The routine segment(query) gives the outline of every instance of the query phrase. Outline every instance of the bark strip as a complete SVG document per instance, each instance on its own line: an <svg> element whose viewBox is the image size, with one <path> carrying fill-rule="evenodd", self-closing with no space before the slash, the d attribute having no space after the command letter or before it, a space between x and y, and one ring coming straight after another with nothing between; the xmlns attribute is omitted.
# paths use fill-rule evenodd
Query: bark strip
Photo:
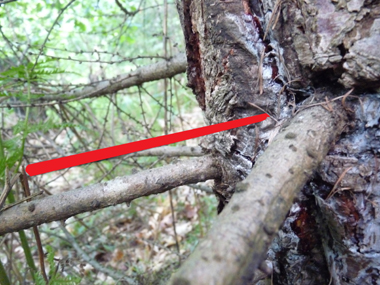
<svg viewBox="0 0 380 285"><path fill-rule="evenodd" d="M158 168L142 171L134 175L121 177L108 181L46 197L21 204L0 212L0 235L7 233L16 231L49 222L65 219L77 214L111 206L125 202L129 202L137 198L144 196L161 193L178 186L200 182L219 177L219 170L215 165L212 158L207 155L201 158L190 160L186 160Z"/></svg>
<svg viewBox="0 0 380 285"><path fill-rule="evenodd" d="M318 106L306 110L298 114L291 120L289 125L283 128L261 157L257 161L252 171L247 178L238 184L236 191L229 204L214 223L206 239L201 242L193 253L171 280L171 284L246 284L251 281L255 270L264 259L271 242L281 225L297 194L313 173L327 153L332 144L343 129L344 119L335 114L339 112L330 112Z"/></svg>

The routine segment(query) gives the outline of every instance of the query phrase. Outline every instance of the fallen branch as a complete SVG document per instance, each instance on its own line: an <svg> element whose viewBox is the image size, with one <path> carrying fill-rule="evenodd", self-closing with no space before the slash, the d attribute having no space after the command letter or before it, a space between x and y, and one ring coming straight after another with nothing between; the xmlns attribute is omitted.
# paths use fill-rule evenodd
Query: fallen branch
<svg viewBox="0 0 380 285"><path fill-rule="evenodd" d="M77 214L111 206L125 202L129 202L140 197L164 192L168 190L179 186L217 178L220 173L218 169L214 164L212 158L208 156L195 159L180 161L176 163L153 169L142 171L134 175L121 177L108 181L46 197L17 205L0 212L0 235L11 232L17 231L41 224L58 220L66 219Z"/></svg>
<svg viewBox="0 0 380 285"><path fill-rule="evenodd" d="M301 112L292 119L289 125L283 128L264 153L257 161L252 171L244 181L238 184L234 195L228 205L214 223L206 239L201 242L189 258L172 278L170 284L249 284L253 277L254 272L265 258L268 248L282 223L297 194L313 173L327 153L332 144L343 129L344 121L337 113L343 114L342 110L335 112L329 112L320 106Z"/></svg>

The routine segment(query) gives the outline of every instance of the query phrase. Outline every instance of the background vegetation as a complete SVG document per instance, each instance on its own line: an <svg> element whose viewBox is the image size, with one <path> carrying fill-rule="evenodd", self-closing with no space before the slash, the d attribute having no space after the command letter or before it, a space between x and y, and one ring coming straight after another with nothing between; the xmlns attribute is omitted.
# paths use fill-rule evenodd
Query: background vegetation
<svg viewBox="0 0 380 285"><path fill-rule="evenodd" d="M141 0L137 1L47 1L0 1L0 51L0 115L1 125L0 148L0 185L3 190L13 179L15 183L2 210L12 204L26 200L21 179L17 176L27 164L193 128L203 125L201 111L191 91L186 88L186 74L133 87L104 96L66 101L52 100L35 103L37 98L57 98L92 86L147 65L170 58L184 49L184 41L174 1ZM65 221L65 226L57 222L40 226L37 231L27 230L0 236L0 279L3 284L48 284L73 283L92 284L117 283L122 276L128 276L130 283L146 284L163 282L191 251L209 226L215 211L215 199L209 193L190 187L181 187L171 192L154 197L142 198L130 205L118 205L110 208L76 216ZM161 157L121 157L29 178L29 184L32 196L53 194L169 163L173 158ZM181 145L198 145L196 139Z"/></svg>

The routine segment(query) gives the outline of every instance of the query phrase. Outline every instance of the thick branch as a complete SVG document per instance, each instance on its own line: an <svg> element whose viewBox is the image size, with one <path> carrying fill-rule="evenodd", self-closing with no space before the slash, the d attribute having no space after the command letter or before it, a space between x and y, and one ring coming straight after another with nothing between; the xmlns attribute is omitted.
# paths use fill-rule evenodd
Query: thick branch
<svg viewBox="0 0 380 285"><path fill-rule="evenodd" d="M65 219L77 214L131 201L137 198L144 196L161 193L178 186L217 178L220 173L214 164L212 158L208 156L196 159L180 161L163 167L142 171L134 175L129 176L119 177L113 180L93 185L79 189L72 190L15 206L0 213L0 235L53 221Z"/></svg>
<svg viewBox="0 0 380 285"><path fill-rule="evenodd" d="M202 241L190 257L171 280L171 284L244 284L252 279L254 271L265 257L269 246L292 204L295 197L325 156L332 144L343 128L343 120L334 112L329 112L321 107L314 107L300 113L292 119L289 125L283 128L261 157L257 161L252 171L244 181L238 184L236 191L229 204L214 223L206 239Z"/></svg>

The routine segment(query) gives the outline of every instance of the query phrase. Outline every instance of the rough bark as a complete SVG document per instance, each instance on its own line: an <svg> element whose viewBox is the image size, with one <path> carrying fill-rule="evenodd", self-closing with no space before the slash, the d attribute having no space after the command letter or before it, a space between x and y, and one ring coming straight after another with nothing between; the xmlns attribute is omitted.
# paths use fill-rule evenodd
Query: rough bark
<svg viewBox="0 0 380 285"><path fill-rule="evenodd" d="M380 43L380 11L379 0L355 0L347 1L343 0L337 1L322 0L302 1L276 1L268 0L263 2L263 10L268 19L269 29L273 28L270 34L270 38L277 39L283 50L284 58L291 78L303 78L299 82L305 86L318 82L325 85L332 84L337 81L348 88L355 87L367 88L372 87L377 89L380 85L380 51L378 47ZM271 10L279 14L277 25L273 27L274 20L270 22ZM273 20L278 16L274 15Z"/></svg>
<svg viewBox="0 0 380 285"><path fill-rule="evenodd" d="M380 217L375 210L378 206L380 192L378 159L380 146L379 118L380 114L379 96L375 91L380 85L380 35L379 31L380 17L379 1L335 1L315 0L313 1L263 1L263 9L269 28L268 38L277 40L283 51L286 68L290 78L300 80L293 83L289 91L296 87L322 87L327 91L343 89L337 82L346 87L354 87L361 92L360 99L346 104L350 115L350 122L343 136L331 150L315 176L304 188L268 253L268 257L274 269L273 278L275 284L326 284L330 282L334 284L374 284L380 281L379 248ZM303 101L302 93L296 91L294 95L297 103ZM333 190L338 190L337 194L327 199L328 194ZM278 15L278 20L276 27L273 21Z"/></svg>
<svg viewBox="0 0 380 285"><path fill-rule="evenodd" d="M221 202L220 211L231 197L237 182L247 176L259 156L263 153L269 142L278 131L279 125L285 123L295 112L312 104L325 102L325 108L333 110L328 102L346 93L345 88L356 87L355 99L344 97L342 104L349 115L350 121L340 139L302 190L268 252L268 262L273 266L273 279L275 284L327 284L331 281L337 284L377 284L380 279L380 248L379 244L380 218L377 209L380 202L379 154L380 150L380 97L377 93L380 85L380 8L379 1L363 0L339 1L317 0L305 1L257 0L228 1L184 0L180 4L186 41L189 85L193 88L208 123L215 123L252 115L265 111L274 117L278 123L268 120L256 126L242 128L209 136L203 145L218 159L223 170L223 176L214 189ZM224 250L218 253L221 258L235 253ZM225 270L229 270L229 263L224 268L214 272L215 278ZM337 191L332 197L326 198L332 190ZM189 276L177 282L188 280ZM204 270L213 270L205 266Z"/></svg>
<svg viewBox="0 0 380 285"><path fill-rule="evenodd" d="M197 159L181 161L163 167L142 171L134 175L121 177L108 181L46 197L17 205L0 212L0 235L53 221L65 219L77 214L107 207L125 202L130 202L135 199L144 196L161 193L178 186L218 178L220 174L212 158L206 156Z"/></svg>
<svg viewBox="0 0 380 285"><path fill-rule="evenodd" d="M189 84L196 94L199 104L204 111L207 124L213 124L259 114L266 112L274 115L280 120L286 116L287 109L282 114L280 106L286 101L284 95L280 92L283 84L282 67L279 52L274 52L276 44L270 45L262 39L263 35L263 30L258 17L252 14L247 1L195 1L185 0L182 5L184 29L188 62L188 71ZM274 127L274 121L266 120L264 123L223 132L208 137L203 144L204 148L215 154L224 170L223 180L217 182L214 190L220 200L219 212L230 198L234 190L234 184L244 178L251 170L254 159L260 151L264 142L259 139L259 135L266 136L271 127Z"/></svg>

